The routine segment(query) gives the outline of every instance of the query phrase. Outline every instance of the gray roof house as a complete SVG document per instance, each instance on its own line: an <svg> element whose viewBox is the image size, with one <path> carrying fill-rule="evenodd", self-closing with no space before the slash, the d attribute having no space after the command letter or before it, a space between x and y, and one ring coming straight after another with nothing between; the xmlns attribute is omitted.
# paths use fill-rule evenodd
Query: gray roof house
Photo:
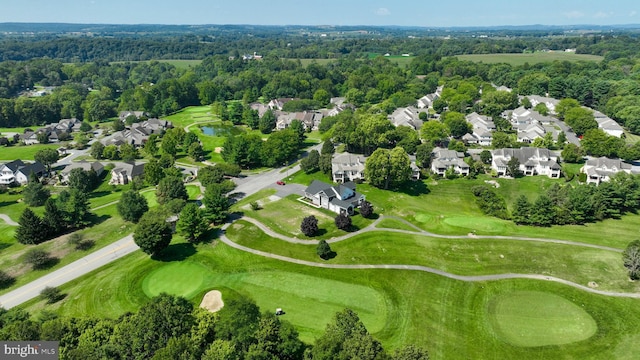
<svg viewBox="0 0 640 360"><path fill-rule="evenodd" d="M101 163L97 161L93 162L79 161L81 162L74 162L64 168L60 173L62 180L64 183L68 182L70 172L74 169L79 168L85 171L95 170L96 175L100 176L104 172L104 167Z"/></svg>
<svg viewBox="0 0 640 360"><path fill-rule="evenodd" d="M598 111L593 111L594 118L598 124L598 128L602 130L606 133L611 136L620 137L624 134L624 129L615 121L602 113Z"/></svg>
<svg viewBox="0 0 640 360"><path fill-rule="evenodd" d="M354 213L354 209L360 206L365 199L365 195L355 192L355 183L349 182L333 186L318 180L314 180L304 191L305 198L317 207L324 208L339 214L345 213L350 215Z"/></svg>
<svg viewBox="0 0 640 360"><path fill-rule="evenodd" d="M592 158L587 160L585 164L580 170L581 173L585 173L587 176L587 183L592 183L598 185L602 182L608 182L616 173L623 172L630 174L632 173L632 165L626 163L619 159L614 159L603 157L599 158Z"/></svg>
<svg viewBox="0 0 640 360"><path fill-rule="evenodd" d="M493 133L496 129L494 122L486 116L477 114L478 113L474 112L465 116L466 119L473 127L472 133L465 134L462 139L469 144L478 144L483 146L487 146L491 145Z"/></svg>
<svg viewBox="0 0 640 360"><path fill-rule="evenodd" d="M492 150L492 162L491 167L497 172L498 176L507 176L507 165L510 159L516 157L520 164L519 169L525 176L540 175L545 175L551 178L560 178L561 168L557 162L557 158L549 149L530 147L523 147L519 149L509 148Z"/></svg>
<svg viewBox="0 0 640 360"><path fill-rule="evenodd" d="M435 148L432 153L431 171L436 174L444 176L448 169L452 169L456 174L464 176L469 175L470 168L468 164L463 161L464 154L457 151L440 148Z"/></svg>
<svg viewBox="0 0 640 360"><path fill-rule="evenodd" d="M125 162L117 165L111 172L111 179L109 183L111 185L125 185L132 181L136 177L143 175L144 171L144 163L137 164L133 163L129 163Z"/></svg>
<svg viewBox="0 0 640 360"><path fill-rule="evenodd" d="M343 153L335 154L332 159L332 176L334 182L341 183L352 181L359 179L364 179L364 173L366 158L362 155L353 154L346 152Z"/></svg>
<svg viewBox="0 0 640 360"><path fill-rule="evenodd" d="M419 117L419 112L424 112L424 110L419 110L414 107L408 107L404 108L400 108L396 109L393 113L388 116L388 118L396 127L401 126L406 126L410 127L415 130L419 130L423 125L423 121Z"/></svg>

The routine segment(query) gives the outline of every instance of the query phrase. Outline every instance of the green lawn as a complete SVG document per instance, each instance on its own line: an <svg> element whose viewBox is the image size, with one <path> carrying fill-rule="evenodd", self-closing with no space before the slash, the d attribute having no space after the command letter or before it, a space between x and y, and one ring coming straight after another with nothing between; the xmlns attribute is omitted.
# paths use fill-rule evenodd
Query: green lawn
<svg viewBox="0 0 640 360"><path fill-rule="evenodd" d="M9 161L18 159L23 160L34 160L34 156L36 152L42 149L49 148L57 149L62 144L35 144L33 145L25 145L23 146L17 145L5 147L0 147L0 161Z"/></svg>
<svg viewBox="0 0 640 360"><path fill-rule="evenodd" d="M543 292L531 291L521 291L497 296L490 301L488 309L489 318L493 328L498 337L512 345L524 347L532 347L556 345L563 345L588 339L596 333L597 325L594 319L579 306L563 297Z"/></svg>
<svg viewBox="0 0 640 360"><path fill-rule="evenodd" d="M514 359L588 358L593 359L632 358L640 349L640 333L637 329L640 313L637 300L598 296L557 284L538 281L516 280L476 283L460 282L425 273L399 270L339 270L311 268L250 255L220 244L204 244L191 248L177 240L169 249L163 260L153 260L140 251L61 287L67 298L46 308L67 315L84 315L117 317L127 311L134 311L149 298L144 290L163 273L171 273L172 279L165 285L156 283L154 292L165 290L173 291L178 280L188 281L172 272L179 269L174 264L189 263L186 269L191 273L202 268L201 292L190 300L198 304L205 290L220 289L224 299L228 291L253 297L263 311L273 311L277 306L287 311L283 318L293 323L305 341L310 342L321 333L335 312L346 306L354 308L374 335L389 349L408 343L420 344L428 349L432 359L480 359L491 353L491 358ZM491 309L496 300L524 291L532 291L560 296L580 308L594 320L597 327L595 334L586 340L551 346L518 346L504 340L494 329L495 316ZM36 312L44 308L44 303L36 298L25 306L28 310ZM553 297L536 296L537 300L559 304ZM562 326L572 328L571 319L564 318ZM523 341L534 342L536 333ZM590 327L579 334L587 337ZM506 309L501 314L510 314Z"/></svg>
<svg viewBox="0 0 640 360"><path fill-rule="evenodd" d="M299 195L291 195L286 198L264 204L260 210L243 209L245 215L256 219L268 226L276 232L285 235L295 237L302 239L327 239L346 234L346 232L337 228L335 224L335 218L336 214L325 209L319 209L305 203L298 201ZM303 234L300 229L300 224L304 218L313 215L318 220L319 234L313 237L308 237ZM358 230L371 224L372 220L366 219L358 215L352 216L352 223Z"/></svg>
<svg viewBox="0 0 640 360"><path fill-rule="evenodd" d="M331 248L338 255L329 262L341 264L394 264L426 266L446 271L458 275L487 275L508 273L537 274L552 276L572 281L586 286L590 282L596 282L600 289L625 292L633 292L640 291L640 284L628 281L622 264L620 253L589 248L549 243L467 238L459 239L442 239L419 235L388 232L382 230L357 235L347 240L330 244ZM298 245L269 237L252 224L240 220L226 231L229 238L244 246L293 258L303 259L309 261L319 261L315 245Z"/></svg>
<svg viewBox="0 0 640 360"><path fill-rule="evenodd" d="M497 63L506 63L515 66L520 66L526 63L533 65L539 63L557 61L568 61L572 62L581 61L593 61L598 62L603 60L602 56L584 54L568 53L560 51L556 51L552 52L542 52L519 54L483 54L461 55L456 56L458 59L476 62L480 62L492 64Z"/></svg>
<svg viewBox="0 0 640 360"><path fill-rule="evenodd" d="M203 61L201 60L187 60L177 59L169 60L161 59L161 60L139 61L130 61L133 63L140 62L144 62L148 63L152 61L157 61L162 63L166 63L174 66L179 69L188 69L194 67L198 65ZM112 64L127 63L122 61L117 61L115 62L111 62L111 65Z"/></svg>

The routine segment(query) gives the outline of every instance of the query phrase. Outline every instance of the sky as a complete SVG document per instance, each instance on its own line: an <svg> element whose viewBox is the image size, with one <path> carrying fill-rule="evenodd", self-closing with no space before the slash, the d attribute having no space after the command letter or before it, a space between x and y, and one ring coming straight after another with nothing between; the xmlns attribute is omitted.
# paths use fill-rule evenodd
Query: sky
<svg viewBox="0 0 640 360"><path fill-rule="evenodd" d="M104 24L244 24L267 25L388 25L434 27L524 25L540 24L545 25L611 25L640 23L640 3L636 0L537 0L533 1L513 0L344 0L113 0L0 0L0 22L42 22Z"/></svg>

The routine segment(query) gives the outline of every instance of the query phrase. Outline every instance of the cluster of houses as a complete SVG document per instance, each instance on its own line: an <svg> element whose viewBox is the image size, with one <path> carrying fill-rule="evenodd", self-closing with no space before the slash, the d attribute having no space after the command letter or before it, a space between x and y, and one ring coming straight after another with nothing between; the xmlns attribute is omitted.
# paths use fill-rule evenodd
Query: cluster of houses
<svg viewBox="0 0 640 360"><path fill-rule="evenodd" d="M330 99L331 108L316 110L297 112L287 112L283 111L284 105L295 98L279 98L271 100L267 105L257 102L250 104L250 108L257 111L261 118L267 110L272 110L276 118L276 129L281 130L286 129L295 120L302 122L304 129L317 130L322 118L330 116L334 116L347 109L356 109L353 105L346 103L345 97L336 97Z"/></svg>
<svg viewBox="0 0 640 360"><path fill-rule="evenodd" d="M105 146L112 145L120 146L124 144L129 144L135 147L142 147L152 134L162 135L167 129L173 128L173 124L169 121L155 118L151 118L139 122L135 122L130 125L127 125L124 130L115 132L109 137L102 140L102 142ZM146 117L146 113L142 112L135 112L128 111L124 112L121 112L119 116L120 120L124 122L126 118L132 115L139 119Z"/></svg>
<svg viewBox="0 0 640 360"><path fill-rule="evenodd" d="M63 119L58 122L49 124L34 131L27 130L22 134L18 134L14 135L14 142L22 142L27 145L37 144L40 143L39 139L42 135L40 134L45 134L48 140L48 142L55 143L71 137L71 133L80 131L81 121L75 118Z"/></svg>
<svg viewBox="0 0 640 360"><path fill-rule="evenodd" d="M36 161L32 162L24 162L18 159L0 165L0 185L7 186L26 185L31 177L35 176L40 179L47 176L52 175L47 173L46 167L41 163ZM135 178L144 174L144 163L133 163L123 162L116 165L111 171L111 176L110 185L125 185L133 181ZM79 162L73 162L60 171L58 180L62 184L68 183L70 174L72 170L79 168L85 171L93 170L98 176L102 175L104 171L104 165L98 161L92 162L81 161Z"/></svg>
<svg viewBox="0 0 640 360"><path fill-rule="evenodd" d="M365 176L364 175L365 165L367 157L361 155L346 152L342 153L334 154L332 161L332 178L335 183L344 183L364 180ZM411 177L414 181L420 179L420 170L416 163L415 157L410 156L412 174Z"/></svg>

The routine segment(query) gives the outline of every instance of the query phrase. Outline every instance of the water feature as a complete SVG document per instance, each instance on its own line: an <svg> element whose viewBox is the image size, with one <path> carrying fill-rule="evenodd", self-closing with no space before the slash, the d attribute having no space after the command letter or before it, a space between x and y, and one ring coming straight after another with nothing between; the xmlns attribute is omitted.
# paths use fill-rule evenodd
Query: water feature
<svg viewBox="0 0 640 360"><path fill-rule="evenodd" d="M204 135L215 136L219 136L238 135L244 131L236 126L219 123L214 124L210 124L204 125L200 127Z"/></svg>

